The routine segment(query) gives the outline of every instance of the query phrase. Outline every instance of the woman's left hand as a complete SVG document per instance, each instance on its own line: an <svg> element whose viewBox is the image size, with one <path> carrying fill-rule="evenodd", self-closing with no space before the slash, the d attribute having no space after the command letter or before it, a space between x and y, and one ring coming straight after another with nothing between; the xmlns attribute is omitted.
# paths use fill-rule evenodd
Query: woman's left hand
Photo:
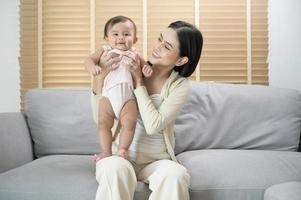
<svg viewBox="0 0 301 200"><path fill-rule="evenodd" d="M143 81L142 72L141 68L139 64L141 64L136 61L137 60L133 60L132 58L127 57L127 66L126 64L127 69L131 72L135 87L136 88L141 85L143 85Z"/></svg>

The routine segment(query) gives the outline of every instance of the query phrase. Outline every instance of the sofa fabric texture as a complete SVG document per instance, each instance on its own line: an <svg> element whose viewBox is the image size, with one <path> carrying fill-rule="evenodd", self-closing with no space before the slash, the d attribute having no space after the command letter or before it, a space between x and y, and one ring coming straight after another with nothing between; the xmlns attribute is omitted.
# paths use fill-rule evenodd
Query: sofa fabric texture
<svg viewBox="0 0 301 200"><path fill-rule="evenodd" d="M195 82L191 84L192 90L188 100L177 119L175 128L176 146L175 150L176 154L189 150L202 149L254 149L277 150L293 151L297 150L299 145L301 116L301 100L300 93L293 90L275 88L256 85L243 85L245 86L230 84L212 84L208 83L198 84Z"/></svg>
<svg viewBox="0 0 301 200"><path fill-rule="evenodd" d="M301 180L301 175L300 171L301 167L301 157L299 152L274 151L266 150L236 150L214 149L208 150L198 150L185 152L177 156L177 158L188 170L191 176L191 185L190 189L193 194L198 194L199 199L216 199L215 196L225 200L236 199L239 193L243 198L239 199L256 199L263 194L266 188L274 184L292 180Z"/></svg>
<svg viewBox="0 0 301 200"><path fill-rule="evenodd" d="M177 160L186 168L191 176L190 195L190 200L262 200L266 199L273 200L283 196L282 187L273 187L279 184L288 183L293 181L297 183L301 182L301 153L297 152L300 143L301 121L301 93L295 90L275 88L265 86L224 84L201 82L191 82L191 91L183 108L176 120L175 129L175 149ZM92 161L92 155L100 151L97 132L97 125L93 122L90 101L90 91L86 89L33 89L26 93L24 113L0 113L0 200L91 200L95 198L95 194L98 184L95 178L95 167ZM146 183L138 182L135 193L134 200L146 200L151 192ZM283 188L295 188L289 185Z"/></svg>
<svg viewBox="0 0 301 200"><path fill-rule="evenodd" d="M34 152L36 157L55 154L84 154L89 155L99 152L99 145L97 135L95 131L96 129L96 125L92 119L92 113L90 105L90 95L89 91L85 89L72 90L52 89L54 90L40 89L27 91L25 103L25 112L33 141L34 141Z"/></svg>
<svg viewBox="0 0 301 200"><path fill-rule="evenodd" d="M1 113L0 116L0 173L6 171L10 169L24 164L33 160L33 152L32 143L29 132L25 117L22 113L13 112L11 113Z"/></svg>
<svg viewBox="0 0 301 200"><path fill-rule="evenodd" d="M301 198L301 182L291 181L293 182L288 182L282 183L275 185L272 186L267 189L264 194L264 200L300 200Z"/></svg>

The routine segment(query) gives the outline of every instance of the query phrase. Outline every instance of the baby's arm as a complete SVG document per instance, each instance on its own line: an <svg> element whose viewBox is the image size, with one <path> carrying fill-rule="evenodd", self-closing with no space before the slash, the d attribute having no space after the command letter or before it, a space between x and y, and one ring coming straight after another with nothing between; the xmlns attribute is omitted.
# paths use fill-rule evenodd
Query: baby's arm
<svg viewBox="0 0 301 200"><path fill-rule="evenodd" d="M98 50L85 59L84 65L86 70L88 71L90 75L95 76L99 74L101 70L100 66L99 65L100 58L102 55L104 51L102 48Z"/></svg>
<svg viewBox="0 0 301 200"><path fill-rule="evenodd" d="M101 71L101 67L99 65L100 58L104 52L103 49L100 49L98 50L85 59L84 65L86 70L88 71L91 76L92 74L92 90L95 95L101 93L102 84L103 84L98 75L99 75Z"/></svg>

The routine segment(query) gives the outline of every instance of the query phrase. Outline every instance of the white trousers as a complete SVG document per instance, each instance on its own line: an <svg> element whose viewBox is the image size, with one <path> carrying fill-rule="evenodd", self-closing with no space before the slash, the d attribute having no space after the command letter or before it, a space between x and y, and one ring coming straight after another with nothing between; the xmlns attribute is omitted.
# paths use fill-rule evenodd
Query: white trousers
<svg viewBox="0 0 301 200"><path fill-rule="evenodd" d="M149 187L152 192L148 200L165 200L169 199L176 200L189 200L189 194L190 176L187 172L186 168L179 164L173 161L164 159L153 162L147 165L140 170L136 177L136 174L133 166L129 161L117 156L110 156L112 157L107 157L101 160L96 163L96 179L99 184L96 195L96 200L133 200L137 179L146 183L149 184Z"/></svg>

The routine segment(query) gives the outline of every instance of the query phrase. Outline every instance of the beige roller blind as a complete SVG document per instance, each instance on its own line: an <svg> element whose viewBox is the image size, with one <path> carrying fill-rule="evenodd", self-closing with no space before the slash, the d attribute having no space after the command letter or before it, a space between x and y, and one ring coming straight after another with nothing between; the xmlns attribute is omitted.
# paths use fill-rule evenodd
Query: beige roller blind
<svg viewBox="0 0 301 200"><path fill-rule="evenodd" d="M268 4L267 0L251 0L252 30L252 83L259 84L268 85L268 64L267 60L268 52L268 21L267 14Z"/></svg>
<svg viewBox="0 0 301 200"><path fill-rule="evenodd" d="M88 87L90 84L90 78L83 68L83 61L90 53L90 0L43 0L43 32L42 36L43 40L43 56L42 60L43 76L42 80L44 88L53 87Z"/></svg>
<svg viewBox="0 0 301 200"><path fill-rule="evenodd" d="M38 87L38 59L37 54L38 56L37 39L37 21L38 17L37 6L37 0L21 0L19 8L20 16L20 53L19 57L20 71L20 88L21 104L21 108L23 108L24 100L24 96L28 89L34 88Z"/></svg>
<svg viewBox="0 0 301 200"><path fill-rule="evenodd" d="M95 19L96 23L96 29L95 27L96 32L95 37L95 48L98 49L105 43L104 38L103 40L104 35L103 30L104 30L104 26L107 20L108 20L112 17L119 15L123 15L128 17L132 19L135 23L137 27L137 33L138 41L134 46L137 50L143 54L143 47L142 49L143 43L143 4L142 6L143 1L141 0L126 0L122 1L102 0L96 0L96 12L95 10L96 15Z"/></svg>
<svg viewBox="0 0 301 200"><path fill-rule="evenodd" d="M156 0L148 0L147 3L147 29L148 37L147 41L148 51L147 51L149 56L152 52L152 48L154 41L158 38L160 33L172 22L179 20L183 20L188 22L194 24L194 0L172 0L168 1Z"/></svg>
<svg viewBox="0 0 301 200"><path fill-rule="evenodd" d="M247 83L247 51L246 8L246 0L200 0L200 28L204 37L204 45L203 52L200 64L200 68L201 80L206 81L231 82L232 83Z"/></svg>

